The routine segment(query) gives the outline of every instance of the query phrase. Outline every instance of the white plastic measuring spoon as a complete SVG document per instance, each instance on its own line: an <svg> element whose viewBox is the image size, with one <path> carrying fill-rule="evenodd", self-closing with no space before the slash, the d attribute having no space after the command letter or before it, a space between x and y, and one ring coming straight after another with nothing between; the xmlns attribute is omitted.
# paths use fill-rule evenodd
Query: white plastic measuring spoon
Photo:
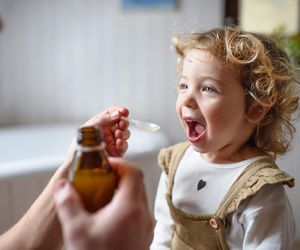
<svg viewBox="0 0 300 250"><path fill-rule="evenodd" d="M149 122L142 121L126 117L122 117L122 119L127 121L131 124L135 126L137 128L144 131L149 132L154 132L160 129L160 126L156 124Z"/></svg>

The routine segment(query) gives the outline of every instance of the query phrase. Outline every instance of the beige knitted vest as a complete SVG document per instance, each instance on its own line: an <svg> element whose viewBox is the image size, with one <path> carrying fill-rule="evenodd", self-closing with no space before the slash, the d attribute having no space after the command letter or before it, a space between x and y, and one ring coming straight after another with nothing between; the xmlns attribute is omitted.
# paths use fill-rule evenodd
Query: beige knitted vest
<svg viewBox="0 0 300 250"><path fill-rule="evenodd" d="M168 192L166 196L170 211L172 217L175 225L173 231L171 245L171 249L174 250L228 249L224 234L225 227L229 227L226 216L237 210L242 201L254 195L265 185L270 184L281 183L286 184L290 187L294 187L294 178L289 175L278 168L274 161L268 157L261 158L255 161L246 168L241 174L230 188L214 214L198 215L188 214L175 207L172 203L172 193L174 182L175 173L179 163L185 151L191 144L186 142L177 144L168 148L162 149L159 155L159 164L168 176Z"/></svg>

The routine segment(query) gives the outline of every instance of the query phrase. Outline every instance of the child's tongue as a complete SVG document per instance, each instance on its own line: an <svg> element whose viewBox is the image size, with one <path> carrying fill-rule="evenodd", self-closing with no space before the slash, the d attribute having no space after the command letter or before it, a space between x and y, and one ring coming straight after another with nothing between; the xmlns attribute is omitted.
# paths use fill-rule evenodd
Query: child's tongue
<svg viewBox="0 0 300 250"><path fill-rule="evenodd" d="M204 128L205 127L200 124L196 124L195 128L194 128L197 133L200 134L203 132Z"/></svg>
<svg viewBox="0 0 300 250"><path fill-rule="evenodd" d="M193 139L197 139L197 138L204 130L205 129L204 126L198 123L194 124L193 125L195 126L191 126L190 129L190 137Z"/></svg>

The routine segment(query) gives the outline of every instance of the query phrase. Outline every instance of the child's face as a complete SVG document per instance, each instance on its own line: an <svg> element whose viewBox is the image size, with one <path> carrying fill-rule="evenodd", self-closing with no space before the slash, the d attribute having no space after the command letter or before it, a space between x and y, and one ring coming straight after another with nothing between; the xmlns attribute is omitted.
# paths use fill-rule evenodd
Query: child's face
<svg viewBox="0 0 300 250"><path fill-rule="evenodd" d="M222 66L209 53L196 49L187 52L186 57L183 63L183 68L178 87L178 96L176 104L176 109L181 123L188 138L192 143L195 149L203 154L204 157L211 159L226 160L225 157L230 157L237 152L248 139L253 129L252 125L247 122L245 102L245 93L240 80L237 69Z"/></svg>

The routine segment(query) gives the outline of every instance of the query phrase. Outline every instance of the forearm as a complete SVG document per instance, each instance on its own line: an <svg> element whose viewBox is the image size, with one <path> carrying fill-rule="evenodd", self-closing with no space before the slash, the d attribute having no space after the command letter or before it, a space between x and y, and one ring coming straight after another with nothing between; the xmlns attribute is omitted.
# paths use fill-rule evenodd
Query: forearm
<svg viewBox="0 0 300 250"><path fill-rule="evenodd" d="M58 179L65 178L68 166L64 165L58 169L49 182L46 187L27 212L12 228L0 236L0 241L1 249L5 250L16 249L42 249L48 250L61 249L63 243L61 229L56 213L53 197L54 185Z"/></svg>

